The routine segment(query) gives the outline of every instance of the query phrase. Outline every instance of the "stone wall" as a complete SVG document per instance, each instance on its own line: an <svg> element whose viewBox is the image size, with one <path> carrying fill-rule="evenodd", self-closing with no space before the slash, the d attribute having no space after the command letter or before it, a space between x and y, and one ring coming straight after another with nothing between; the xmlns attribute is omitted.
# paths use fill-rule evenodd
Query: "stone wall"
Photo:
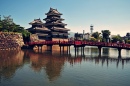
<svg viewBox="0 0 130 86"><path fill-rule="evenodd" d="M30 36L30 40L31 42L35 42L46 41L44 40L39 39L37 34L31 34Z"/></svg>
<svg viewBox="0 0 130 86"><path fill-rule="evenodd" d="M22 47L24 45L23 38L21 33L17 33L9 32L10 33L6 32L0 32L0 50L7 49L16 49Z"/></svg>

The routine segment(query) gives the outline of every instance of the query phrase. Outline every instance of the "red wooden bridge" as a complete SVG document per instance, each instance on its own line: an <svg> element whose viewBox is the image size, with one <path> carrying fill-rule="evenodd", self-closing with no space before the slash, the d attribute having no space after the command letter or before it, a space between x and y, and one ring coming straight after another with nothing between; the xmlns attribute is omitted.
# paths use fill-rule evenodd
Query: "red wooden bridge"
<svg viewBox="0 0 130 86"><path fill-rule="evenodd" d="M100 42L94 42L80 41L45 41L41 42L31 42L27 43L29 47L30 46L32 48L35 46L41 47L41 46L45 45L49 46L58 45L60 46L60 50L61 52L61 47L62 45L64 51L64 46L67 46L67 50L69 46L69 50L70 50L70 46L74 46L76 51L77 46L78 47L79 47L83 48L83 52L84 52L84 47L87 46L97 46L99 50L99 55L101 55L101 49L102 47L117 48L119 53L118 52L120 58L121 56L121 50L124 49L130 50L130 44L120 43L114 43Z"/></svg>
<svg viewBox="0 0 130 86"><path fill-rule="evenodd" d="M100 42L94 42L80 41L45 41L41 42L28 42L27 44L30 46L34 46L38 45L36 46L47 45L53 45L66 46L73 46L77 47L86 46L97 46L98 48L98 46L102 47L106 47L115 48L128 49L129 51L130 47L130 44L118 43L114 43Z"/></svg>

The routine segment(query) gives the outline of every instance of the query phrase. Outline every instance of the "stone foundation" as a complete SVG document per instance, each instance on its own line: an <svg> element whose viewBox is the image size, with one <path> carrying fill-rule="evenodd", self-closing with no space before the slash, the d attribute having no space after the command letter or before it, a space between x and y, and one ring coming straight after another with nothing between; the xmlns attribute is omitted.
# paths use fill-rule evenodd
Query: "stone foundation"
<svg viewBox="0 0 130 86"><path fill-rule="evenodd" d="M60 51L60 49L59 45L53 45L51 49L51 46L43 45L42 47L42 51L50 50L55 51ZM67 46L64 46L64 51L67 51ZM37 45L35 48L34 46L34 50L38 50L38 49ZM63 46L62 45L61 50L63 50ZM39 50L41 50L41 47L39 47Z"/></svg>
<svg viewBox="0 0 130 86"><path fill-rule="evenodd" d="M20 33L6 32L1 32L0 35L0 50L5 50L16 49L21 48L24 44L22 34Z"/></svg>
<svg viewBox="0 0 130 86"><path fill-rule="evenodd" d="M39 39L37 34L31 34L30 36L30 40L31 42L35 42L46 41L44 40Z"/></svg>

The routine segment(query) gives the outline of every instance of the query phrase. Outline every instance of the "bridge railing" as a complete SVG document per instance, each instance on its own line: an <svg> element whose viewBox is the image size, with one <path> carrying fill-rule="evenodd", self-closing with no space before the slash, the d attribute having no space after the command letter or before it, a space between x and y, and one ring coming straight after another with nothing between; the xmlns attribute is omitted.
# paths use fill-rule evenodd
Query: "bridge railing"
<svg viewBox="0 0 130 86"><path fill-rule="evenodd" d="M113 43L99 42L94 42L80 41L41 41L43 42L40 41L38 42L29 42L25 44L30 45L40 45L38 44L44 45L53 44L51 45L59 44L63 44L67 45L65 44L72 45L84 45L97 46L102 46L106 47L104 46L109 47L117 47L126 48L130 48L130 44L118 43Z"/></svg>

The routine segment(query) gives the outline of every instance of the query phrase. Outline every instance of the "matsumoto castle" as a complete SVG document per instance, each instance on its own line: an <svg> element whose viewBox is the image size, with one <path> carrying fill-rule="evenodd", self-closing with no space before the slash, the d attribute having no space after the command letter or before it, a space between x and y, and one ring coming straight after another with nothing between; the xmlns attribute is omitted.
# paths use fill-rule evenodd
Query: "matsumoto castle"
<svg viewBox="0 0 130 86"><path fill-rule="evenodd" d="M46 15L46 18L42 20L46 21L45 22L44 24L39 17L39 19L33 19L35 20L29 23L33 27L26 29L33 34L37 35L38 39L43 40L59 41L59 40L63 41L61 40L68 40L68 35L70 34L67 32L71 30L67 28L64 27L68 24L66 24L61 21L65 20L62 18L61 17L62 13L58 12L57 9L50 8L49 12L44 14ZM74 35L79 38L84 38L88 39L90 36L90 34L88 33L84 33L84 32L83 30L83 34L79 34L75 33L78 35ZM91 27L90 29L92 34L93 29L93 26L89 26Z"/></svg>

